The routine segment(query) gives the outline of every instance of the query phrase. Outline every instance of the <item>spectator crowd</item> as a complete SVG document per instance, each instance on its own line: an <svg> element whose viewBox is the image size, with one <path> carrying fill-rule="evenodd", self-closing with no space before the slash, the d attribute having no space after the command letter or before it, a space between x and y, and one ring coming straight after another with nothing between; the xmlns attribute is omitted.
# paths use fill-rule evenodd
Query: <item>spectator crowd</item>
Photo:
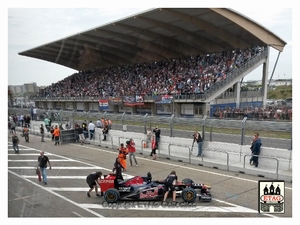
<svg viewBox="0 0 300 225"><path fill-rule="evenodd" d="M223 109L219 108L213 113L213 117L216 118L223 119L221 118L228 119L242 119L243 117L247 117L248 119L257 120L287 120L292 121L292 110L293 109L282 106L283 107L265 107L267 108L259 107L255 107L251 106L249 107L239 108L235 108L227 107Z"/></svg>
<svg viewBox="0 0 300 225"><path fill-rule="evenodd" d="M166 94L172 94L181 95L195 93L203 93L218 81L225 79L227 74L232 70L239 67L265 49L262 47L256 46L242 50L226 51L219 53L211 54L204 56L184 56L180 58L167 59L162 61L141 63L131 66L123 66L84 71L73 74L58 82L39 90L31 97L102 97L100 98L140 95L152 96Z"/></svg>

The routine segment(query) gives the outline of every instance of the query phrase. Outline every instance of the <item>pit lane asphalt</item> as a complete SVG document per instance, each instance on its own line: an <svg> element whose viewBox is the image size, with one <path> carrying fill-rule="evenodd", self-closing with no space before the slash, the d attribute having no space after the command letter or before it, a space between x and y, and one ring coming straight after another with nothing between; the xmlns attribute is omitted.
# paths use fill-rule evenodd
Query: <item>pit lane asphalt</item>
<svg viewBox="0 0 300 225"><path fill-rule="evenodd" d="M46 138L46 142L40 142L40 137L30 135L30 142L26 143L24 139L20 137L20 154L14 154L12 147L8 142L8 218L31 217L68 217L72 218L83 217L111 217L115 218L150 217L160 218L165 217L269 217L292 217L292 189L290 183L285 183L285 214L258 214L258 183L259 177L254 177L247 175L197 166L163 159L153 160L147 155L137 155L139 167L128 167L123 176L132 176L137 175L146 176L147 172L151 171L153 179L164 179L172 170L176 170L179 179L190 178L196 182L210 185L213 198L212 202L202 202L196 201L196 207L160 207L161 201L155 203L153 207L142 204L133 208L121 204L111 207L106 205L103 198L95 196L94 191L89 199L86 195L88 187L84 179L89 173L100 170L105 174L110 173L117 154L117 149L102 148L98 146L72 144L68 144L55 146L51 140ZM34 169L40 150L44 150L49 157L52 165L52 170L47 169L48 179L48 185L38 182ZM176 200L181 201L180 196Z"/></svg>

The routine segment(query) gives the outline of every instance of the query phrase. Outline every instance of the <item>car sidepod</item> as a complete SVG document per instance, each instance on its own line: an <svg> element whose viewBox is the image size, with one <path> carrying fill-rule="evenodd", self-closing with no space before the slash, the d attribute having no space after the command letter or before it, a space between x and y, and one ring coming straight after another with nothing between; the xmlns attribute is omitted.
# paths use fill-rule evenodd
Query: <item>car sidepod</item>
<svg viewBox="0 0 300 225"><path fill-rule="evenodd" d="M118 201L120 198L120 194L118 190L114 188L110 188L112 189L108 189L104 194L104 198L106 202L110 203L114 203L118 202Z"/></svg>

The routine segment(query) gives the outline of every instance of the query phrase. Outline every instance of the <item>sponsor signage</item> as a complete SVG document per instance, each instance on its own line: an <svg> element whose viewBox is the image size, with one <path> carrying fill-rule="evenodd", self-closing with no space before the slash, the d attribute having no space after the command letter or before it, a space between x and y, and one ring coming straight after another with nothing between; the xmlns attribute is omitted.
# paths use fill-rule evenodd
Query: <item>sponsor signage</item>
<svg viewBox="0 0 300 225"><path fill-rule="evenodd" d="M144 105L144 100L142 95L136 95L132 96L124 96L123 101L125 106L135 106Z"/></svg>
<svg viewBox="0 0 300 225"><path fill-rule="evenodd" d="M173 102L173 96L171 95L162 95L160 96L155 96L154 99L155 103L158 104L169 104Z"/></svg>
<svg viewBox="0 0 300 225"><path fill-rule="evenodd" d="M109 99L109 104L118 105L122 104L123 102L123 101L122 97L109 97L108 101Z"/></svg>
<svg viewBox="0 0 300 225"><path fill-rule="evenodd" d="M100 99L99 102L99 108L102 110L107 110L109 108L108 104L108 100L104 99Z"/></svg>

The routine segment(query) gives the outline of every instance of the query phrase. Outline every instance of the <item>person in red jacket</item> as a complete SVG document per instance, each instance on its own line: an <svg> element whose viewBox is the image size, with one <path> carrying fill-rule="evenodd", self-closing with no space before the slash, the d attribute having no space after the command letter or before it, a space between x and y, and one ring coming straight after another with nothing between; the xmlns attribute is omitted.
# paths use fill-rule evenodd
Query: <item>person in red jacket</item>
<svg viewBox="0 0 300 225"><path fill-rule="evenodd" d="M135 143L132 138L130 140L126 142L127 146L126 146L128 150L130 163L130 166L132 166L132 158L133 158L136 165L137 167L138 165L135 155L136 150Z"/></svg>

